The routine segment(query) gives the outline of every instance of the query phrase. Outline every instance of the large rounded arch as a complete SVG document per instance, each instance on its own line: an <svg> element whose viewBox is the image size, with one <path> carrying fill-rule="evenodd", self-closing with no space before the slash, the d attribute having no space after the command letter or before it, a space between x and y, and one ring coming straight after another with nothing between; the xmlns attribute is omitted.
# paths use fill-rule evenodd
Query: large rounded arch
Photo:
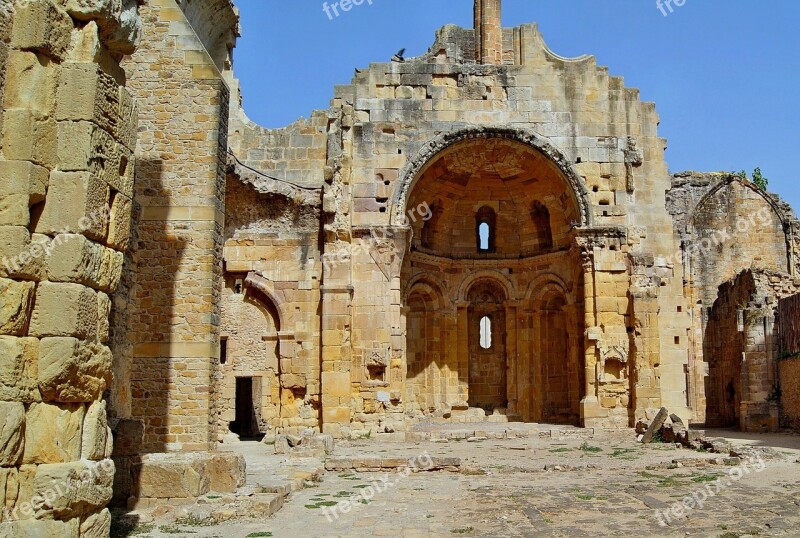
<svg viewBox="0 0 800 538"><path fill-rule="evenodd" d="M543 137L528 129L499 126L472 126L464 129L442 134L430 140L419 150L416 156L407 163L400 173L400 182L394 193L391 208L391 224L400 226L405 225L408 218L407 211L409 197L415 185L428 167L444 152L464 142L474 140L505 140L517 143L544 157L559 170L569 188L573 201L579 208L579 220L575 223L582 227L592 226L594 220L590 198L584 181L563 153Z"/></svg>

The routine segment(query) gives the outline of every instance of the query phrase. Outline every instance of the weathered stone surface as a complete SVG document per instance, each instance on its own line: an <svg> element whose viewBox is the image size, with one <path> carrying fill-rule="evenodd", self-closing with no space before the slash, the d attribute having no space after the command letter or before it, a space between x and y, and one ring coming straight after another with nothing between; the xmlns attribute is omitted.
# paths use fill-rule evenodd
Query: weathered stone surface
<svg viewBox="0 0 800 538"><path fill-rule="evenodd" d="M245 486L246 472L246 463L244 458L241 454L229 453L217 453L212 455L206 466L206 473L209 479L209 487L210 491L225 493L234 493L240 487Z"/></svg>
<svg viewBox="0 0 800 538"><path fill-rule="evenodd" d="M42 338L38 366L38 377L39 389L45 400L63 402L91 402L99 398L110 385L112 377L112 366L113 358L110 349L103 345L86 343L71 337Z"/></svg>
<svg viewBox="0 0 800 538"><path fill-rule="evenodd" d="M81 538L105 538L109 536L112 522L110 511L105 509L100 512L87 517L80 525L80 534Z"/></svg>
<svg viewBox="0 0 800 538"><path fill-rule="evenodd" d="M40 519L54 518L65 519L97 513L108 504L112 496L114 465L110 459L98 463L81 461L59 464L44 464L37 467L34 482L34 497L39 497L44 501L39 507L35 505L36 517Z"/></svg>
<svg viewBox="0 0 800 538"><path fill-rule="evenodd" d="M8 63L7 82L5 92L5 108L29 109L45 115L51 115L55 108L56 101L55 97L56 67L54 63L41 59L31 52L13 51L9 54Z"/></svg>
<svg viewBox="0 0 800 538"><path fill-rule="evenodd" d="M44 274L44 257L45 249L49 242L49 238L38 234L31 235L27 228L23 226L0 226L0 276L34 280L40 280Z"/></svg>
<svg viewBox="0 0 800 538"><path fill-rule="evenodd" d="M660 430L669 416L669 411L665 408L661 408L656 416L651 423L644 435L642 442L646 444L652 442L656 433Z"/></svg>
<svg viewBox="0 0 800 538"><path fill-rule="evenodd" d="M19 473L17 469L13 468L0 468L0 523L7 520L6 514L3 509L9 510L9 512L13 510L18 499L20 487L19 480Z"/></svg>
<svg viewBox="0 0 800 538"><path fill-rule="evenodd" d="M113 250L93 242L82 235L74 234L62 234L55 237L46 261L46 267L49 280L55 282L68 282L82 284L101 291L109 292L116 289L120 280L124 254Z"/></svg>
<svg viewBox="0 0 800 538"><path fill-rule="evenodd" d="M17 4L12 33L12 44L18 48L36 50L60 60L64 58L70 43L70 37L73 26L72 22L68 14L51 0L29 0Z"/></svg>
<svg viewBox="0 0 800 538"><path fill-rule="evenodd" d="M44 201L49 181L49 171L45 168L37 166L30 162L26 161L4 161L0 160L0 181L4 187L3 192L0 196L13 195L24 195L28 196L28 206Z"/></svg>
<svg viewBox="0 0 800 538"><path fill-rule="evenodd" d="M136 0L68 0L66 6L67 11L75 18L81 20L94 20L98 25L103 42L111 51L123 54L130 54L135 50L140 38L142 24L138 15L137 4Z"/></svg>
<svg viewBox="0 0 800 538"><path fill-rule="evenodd" d="M35 287L35 283L22 281L21 282L0 278L0 335L21 336L25 333L30 317Z"/></svg>
<svg viewBox="0 0 800 538"><path fill-rule="evenodd" d="M34 308L30 324L29 335L39 337L62 336L75 337L83 339L94 340L97 335L97 311L98 305L95 291L80 284L42 282L37 288Z"/></svg>
<svg viewBox="0 0 800 538"><path fill-rule="evenodd" d="M0 466L3 467L15 466L19 464L21 459L24 446L25 428L25 409L23 403L0 402ZM0 482L0 488L4 488L5 484ZM0 503L0 508L4 505Z"/></svg>
<svg viewBox="0 0 800 538"><path fill-rule="evenodd" d="M210 481L206 473L206 461L198 455L188 454L176 454L172 455L154 454L143 457L143 461L134 465L133 471L136 485L135 496L141 498L190 498L204 495L209 492Z"/></svg>
<svg viewBox="0 0 800 538"><path fill-rule="evenodd" d="M38 373L39 340L32 338L24 338L5 336L0 336L0 400L29 403L40 399L39 392L36 386L36 380Z"/></svg>
<svg viewBox="0 0 800 538"><path fill-rule="evenodd" d="M120 251L126 251L130 243L132 220L133 203L131 199L122 195L118 195L114 197L109 217L109 225L107 241L107 245ZM129 166L134 166L134 162L130 162Z"/></svg>
<svg viewBox="0 0 800 538"><path fill-rule="evenodd" d="M110 192L108 184L89 172L51 172L50 185L43 212L34 230L38 233L50 234L67 233L82 233L95 240L103 241L107 233L107 205L109 201Z"/></svg>
<svg viewBox="0 0 800 538"><path fill-rule="evenodd" d="M108 425L106 407L106 402L101 400L93 403L88 407L84 420L82 438L81 459L100 461L106 458L110 457L110 429Z"/></svg>
<svg viewBox="0 0 800 538"><path fill-rule="evenodd" d="M41 537L54 538L74 538L80 535L80 522L79 518L74 518L67 521L49 520L27 519L0 524L0 536L11 538L37 538Z"/></svg>
<svg viewBox="0 0 800 538"><path fill-rule="evenodd" d="M92 122L109 133L115 133L120 122L119 89L113 78L107 74L95 63L72 63L61 68L58 87L58 100L55 118L59 121L85 121Z"/></svg>
<svg viewBox="0 0 800 538"><path fill-rule="evenodd" d="M109 318L111 314L112 306L111 298L105 293L99 291L97 295L98 305L98 342L108 345L110 336L109 331L110 331Z"/></svg>
<svg viewBox="0 0 800 538"><path fill-rule="evenodd" d="M3 128L3 149L5 157L10 160L30 161L38 165L48 168L55 166L56 158L57 134L56 121L51 117L31 109L8 109L4 111Z"/></svg>
<svg viewBox="0 0 800 538"><path fill-rule="evenodd" d="M47 403L35 403L30 406L26 415L25 444L23 463L28 464L50 464L71 462L77 460L81 457L81 433L85 409L82 404L71 404L55 405Z"/></svg>
<svg viewBox="0 0 800 538"><path fill-rule="evenodd" d="M140 40L142 32L142 22L138 15L137 4L137 0L122 0L122 10L117 23L106 29L101 29L101 34L106 45L109 49L117 53L124 54L130 54L134 52Z"/></svg>

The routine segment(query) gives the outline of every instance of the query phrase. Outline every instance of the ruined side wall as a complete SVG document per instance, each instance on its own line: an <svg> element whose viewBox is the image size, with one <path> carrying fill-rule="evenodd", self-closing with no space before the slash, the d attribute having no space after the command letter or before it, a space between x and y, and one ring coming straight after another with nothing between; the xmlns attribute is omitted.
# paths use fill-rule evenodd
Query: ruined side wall
<svg viewBox="0 0 800 538"><path fill-rule="evenodd" d="M323 262L319 246L321 193L317 190L300 189L284 182L277 182L237 165L232 168L227 181L224 261L225 265L225 288L223 295L222 328L228 339L229 363L219 371L214 388L221 439L235 415L234 404L236 377L260 377L261 416L267 433L277 427L286 432L298 433L305 428L319 428L320 388L320 332L319 309ZM264 315L244 318L239 313L250 300L272 318L265 321ZM243 338L259 343L255 345L244 344ZM241 285L240 294L235 293L237 280Z"/></svg>
<svg viewBox="0 0 800 538"><path fill-rule="evenodd" d="M111 385L113 356L108 346L111 297L118 285L130 233L134 166L132 155L136 138L136 110L117 59L135 49L140 27L135 0L116 3L116 10L98 10L95 2L34 0L0 5L0 95L3 101L0 167L0 432L0 530L2 536L104 536L110 532L110 514L104 507L110 501L114 467L110 459L112 443L103 394ZM56 494L68 480L84 480L87 469L92 474L79 493Z"/></svg>
<svg viewBox="0 0 800 538"><path fill-rule="evenodd" d="M780 423L782 427L800 430L800 294L780 300L778 311L778 323L779 343L778 368L781 397L780 401L781 409Z"/></svg>
<svg viewBox="0 0 800 538"><path fill-rule="evenodd" d="M695 421L704 422L707 403L705 391L707 373L704 364L714 359L703 356L709 347L704 344L706 315L716 301L719 287L745 270L774 271L789 275L797 263L795 246L798 224L791 209L774 195L761 191L749 182L725 173L707 173L685 172L674 176L671 189L667 192L667 209L673 217L676 237L681 241L682 249L678 254L684 259L684 278L690 314L692 319L692 331L687 335L691 346L689 366L689 398Z"/></svg>
<svg viewBox="0 0 800 538"><path fill-rule="evenodd" d="M141 205L132 312L134 319L128 338L135 343L130 368L131 417L144 421L144 451L208 450L215 438L212 423L211 380L219 359L219 317L222 237L224 221L225 156L227 132L228 91L221 74L176 0L154 0L142 9L144 29L142 48L125 63L130 73L130 86L140 103L136 201Z"/></svg>

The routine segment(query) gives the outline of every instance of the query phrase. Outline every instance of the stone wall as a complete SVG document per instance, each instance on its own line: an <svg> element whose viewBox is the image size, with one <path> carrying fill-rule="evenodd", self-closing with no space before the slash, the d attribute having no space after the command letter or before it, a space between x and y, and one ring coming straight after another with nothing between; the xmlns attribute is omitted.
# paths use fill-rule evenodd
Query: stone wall
<svg viewBox="0 0 800 538"><path fill-rule="evenodd" d="M324 262L319 247L322 193L316 188L304 188L271 178L248 168L231 158L227 183L224 261L225 265L225 286L223 294L222 333L228 340L228 362L218 371L212 396L216 403L221 439L235 417L236 378L249 377L257 381L254 395L261 433L280 431L298 433L307 428L319 428L320 390L320 327L318 315L321 277ZM242 309L249 311L252 316L242 316Z"/></svg>
<svg viewBox="0 0 800 538"><path fill-rule="evenodd" d="M796 294L800 287L800 281L786 274L773 271L757 271L747 270L720 287L717 299L704 321L703 343L707 374L704 379L706 401L705 422L710 427L738 426L742 431L776 431L779 426L779 404L782 387L781 380L780 323L776 322L780 301ZM788 387L791 392L793 384L790 380Z"/></svg>
<svg viewBox="0 0 800 538"><path fill-rule="evenodd" d="M708 346L704 342L707 330L705 325L722 285L729 282L743 271L774 271L788 275L795 274L798 264L796 247L798 223L791 208L775 195L764 192L748 181L728 173L708 173L684 172L674 176L671 189L667 192L667 208L674 220L675 235L680 239L681 249L675 256L682 258L686 296L692 322L691 330L686 336L690 343L690 355L688 369L689 401L694 420L704 423L707 403L705 391L708 359L703 358Z"/></svg>
<svg viewBox="0 0 800 538"><path fill-rule="evenodd" d="M115 409L119 416L144 421L143 451L209 450L216 439L211 385L219 357L219 334L227 135L228 90L221 73L199 36L202 29L193 27L190 20L204 20L217 8L215 3L201 9L199 1L177 3L173 0L154 0L141 9L144 28L141 48L124 63L130 74L130 87L140 104L136 202L141 206L134 266L130 315L134 320L127 329L126 339L133 343L129 384L115 386L115 391L131 393L116 400L130 399L130 415L126 409Z"/></svg>
<svg viewBox="0 0 800 538"><path fill-rule="evenodd" d="M110 459L112 443L103 393L111 387L113 358L109 345L109 317L130 236L137 112L118 59L135 50L140 28L136 0L117 2L114 9L101 9L100 2L35 0L0 4L0 94L3 102L0 171L0 446L0 533L4 536L101 536L109 533L110 515L104 507L110 501L114 467Z"/></svg>
<svg viewBox="0 0 800 538"><path fill-rule="evenodd" d="M544 201L550 210L573 197L578 211L564 225L557 248L573 249L569 259L573 271L552 268L545 259L538 260L538 235L521 229L530 248L522 265L543 277L549 270L592 285L570 289L581 309L572 312L572 327L591 338L575 340L577 378L582 385L577 393L584 424L624 424L662 405L687 416L685 371L691 322L683 297L681 257L672 259L679 247L664 200L671 181L663 157L665 142L658 137L656 109L588 56L567 60L550 52L534 24L503 30L502 65L479 64L474 30L448 26L439 31L434 46L422 57L360 68L351 84L336 87L330 108L282 129L266 130L250 122L236 106L231 114L230 147L243 163L273 177L322 191L321 236L302 238L293 249L337 261L321 274L308 273L308 266L277 254L287 247L262 232L226 249L226 267L247 271L276 257L281 273L263 274L271 286L310 286L321 294L322 307L318 313L301 293L301 303L286 303L287 310L303 312L303 323L321 324L322 426L335 435L378 428L383 422L400 420L414 406L404 399L408 336L405 316L410 282L399 271L411 240L421 231L406 226L405 215L416 207L411 201L414 184L438 154L459 143L474 145L477 158L501 139L532 146L562 174L569 188L567 198ZM438 394L424 397L449 405L465 401L456 379L466 374L452 364L429 374ZM446 332L448 350L455 349L467 335L464 328ZM457 290L477 267L467 266L449 279ZM384 379L371 379L367 365L377 361L385 366ZM475 232L465 229L447 238L468 246ZM458 323L455 304L448 304L447 323ZM510 300L523 300L528 279ZM571 224L585 228L586 237L578 238ZM616 380L601 371L606 358ZM518 271L502 264L498 272ZM282 330L293 331L292 324L282 323Z"/></svg>
<svg viewBox="0 0 800 538"><path fill-rule="evenodd" d="M778 368L780 392L780 419L782 427L800 430L800 294L780 300L778 310L778 323L779 343Z"/></svg>

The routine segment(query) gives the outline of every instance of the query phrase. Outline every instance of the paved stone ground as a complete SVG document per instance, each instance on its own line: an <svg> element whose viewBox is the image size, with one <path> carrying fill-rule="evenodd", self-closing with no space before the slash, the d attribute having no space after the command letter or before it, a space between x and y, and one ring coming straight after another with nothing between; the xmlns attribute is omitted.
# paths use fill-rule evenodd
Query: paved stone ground
<svg viewBox="0 0 800 538"><path fill-rule="evenodd" d="M139 528L141 537L188 536L200 538L278 537L463 536L547 536L558 537L633 536L695 536L699 537L800 536L800 437L784 435L747 436L728 432L708 432L709 437L725 436L736 446L774 447L758 460L736 466L720 462L720 456L660 445L639 445L632 440L633 432L600 432L590 440L541 438L534 432L525 439L407 443L380 443L366 440L337 445L336 457L417 457L422 465L428 455L462 458L463 471L385 475L381 473L327 472L319 483L293 494L275 517L234 521L204 527L202 517L194 515L180 524L161 518ZM264 456L267 447L243 443L236 448L247 454L251 480L266 478L275 456ZM663 512L689 496L700 499L713 492L700 506L680 514ZM343 512L342 500L350 500L350 511ZM671 519L667 526L659 526L659 519ZM319 462L308 461L306 466L319 466Z"/></svg>

